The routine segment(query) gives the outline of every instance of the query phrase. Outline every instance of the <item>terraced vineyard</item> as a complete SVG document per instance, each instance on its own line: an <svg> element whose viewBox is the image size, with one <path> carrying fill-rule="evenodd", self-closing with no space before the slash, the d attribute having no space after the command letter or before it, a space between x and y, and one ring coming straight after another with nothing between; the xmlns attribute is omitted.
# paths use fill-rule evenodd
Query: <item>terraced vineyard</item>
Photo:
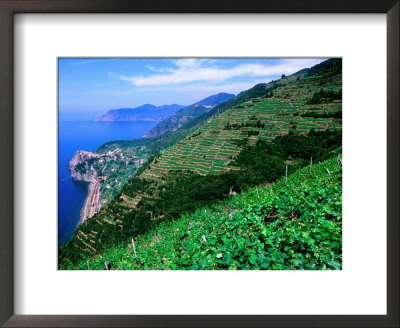
<svg viewBox="0 0 400 328"><path fill-rule="evenodd" d="M277 89L273 98L257 98L234 107L207 121L203 126L180 142L166 150L162 155L156 158L142 175L143 178L159 180L171 170L192 170L202 175L235 169L230 164L245 144L255 144L259 139L270 141L279 135L287 134L291 130L304 134L311 130L328 130L341 129L342 124L341 119L334 116L339 112L341 117L342 104L341 100L335 100L318 104L307 104L310 98L321 90L317 78L313 77L290 83ZM328 92L341 93L341 75L323 81Z"/></svg>

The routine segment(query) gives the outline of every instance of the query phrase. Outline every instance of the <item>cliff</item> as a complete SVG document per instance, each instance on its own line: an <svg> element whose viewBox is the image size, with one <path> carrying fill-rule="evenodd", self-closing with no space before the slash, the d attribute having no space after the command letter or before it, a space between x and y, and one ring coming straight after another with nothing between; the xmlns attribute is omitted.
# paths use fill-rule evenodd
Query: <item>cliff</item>
<svg viewBox="0 0 400 328"><path fill-rule="evenodd" d="M92 163L100 157L99 155L91 152L80 150L75 153L69 164L69 171L70 169L72 179L75 181L93 182L97 180L98 175L97 170L94 169Z"/></svg>

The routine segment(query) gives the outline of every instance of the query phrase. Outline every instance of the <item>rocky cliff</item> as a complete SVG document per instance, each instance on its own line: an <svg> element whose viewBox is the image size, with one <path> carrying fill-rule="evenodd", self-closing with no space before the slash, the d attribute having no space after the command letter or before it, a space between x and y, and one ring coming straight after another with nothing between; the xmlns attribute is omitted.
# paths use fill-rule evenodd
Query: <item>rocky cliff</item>
<svg viewBox="0 0 400 328"><path fill-rule="evenodd" d="M97 160L101 156L91 152L80 150L75 153L69 164L69 171L70 169L72 179L76 181L93 182L97 180L98 174L97 170L93 168L93 162Z"/></svg>

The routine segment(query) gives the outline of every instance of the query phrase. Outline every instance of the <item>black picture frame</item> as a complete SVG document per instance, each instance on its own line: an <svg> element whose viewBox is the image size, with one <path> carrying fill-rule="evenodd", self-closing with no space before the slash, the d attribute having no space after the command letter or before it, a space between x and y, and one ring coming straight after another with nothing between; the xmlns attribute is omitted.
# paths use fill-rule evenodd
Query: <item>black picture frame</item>
<svg viewBox="0 0 400 328"><path fill-rule="evenodd" d="M166 0L41 0L36 1L0 0L0 131L0 148L2 152L0 159L0 298L0 324L6 327L160 327L166 326L185 327L214 326L245 327L399 327L399 178L399 7L399 0L209 0L198 1ZM13 18L15 13L383 13L387 15L387 315L299 315L285 316L277 315L237 316L209 315L183 316L163 315L158 316L122 315L113 316L93 315L14 315L14 289L13 252L14 166L13 157L14 153L13 78Z"/></svg>

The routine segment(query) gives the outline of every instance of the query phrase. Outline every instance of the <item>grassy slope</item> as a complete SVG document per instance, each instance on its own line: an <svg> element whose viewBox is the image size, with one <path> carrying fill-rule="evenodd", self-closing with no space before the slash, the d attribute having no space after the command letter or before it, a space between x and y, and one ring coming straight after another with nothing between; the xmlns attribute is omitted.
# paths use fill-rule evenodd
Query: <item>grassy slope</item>
<svg viewBox="0 0 400 328"><path fill-rule="evenodd" d="M334 158L313 166L312 171L307 168L302 169L288 177L288 182L283 178L271 186L261 186L218 203L211 207L199 209L192 215L185 215L176 221L162 223L147 233L136 236L136 258L133 253L131 244L123 243L118 246L106 250L101 254L84 259L76 265L68 263L61 269L87 269L87 259L92 270L105 270L104 262L108 263L111 269L273 269L341 269L342 261L341 253L342 235L341 207L342 201L341 167Z"/></svg>

